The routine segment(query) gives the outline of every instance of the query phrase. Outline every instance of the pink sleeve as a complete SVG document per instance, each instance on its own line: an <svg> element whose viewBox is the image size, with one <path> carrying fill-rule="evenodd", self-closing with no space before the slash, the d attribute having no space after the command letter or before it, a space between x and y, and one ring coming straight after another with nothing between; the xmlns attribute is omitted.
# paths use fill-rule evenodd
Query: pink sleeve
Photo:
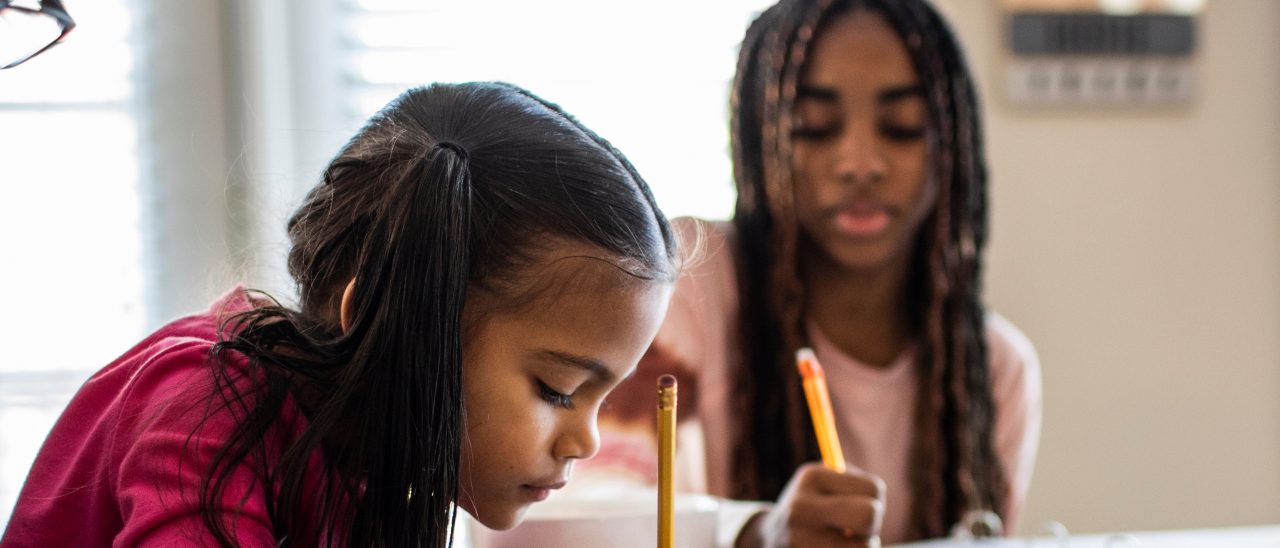
<svg viewBox="0 0 1280 548"><path fill-rule="evenodd" d="M1005 467L1009 488L1005 513L1005 532L1013 535L1024 506L1037 452L1041 428L1042 406L1042 393L1040 364L1034 347L1024 334L1002 317L992 312L987 318L993 381L993 394L997 411L995 439L997 451Z"/></svg>
<svg viewBox="0 0 1280 548"><path fill-rule="evenodd" d="M123 527L113 544L117 546L173 546L184 545L217 546L203 519L199 507L201 481L215 454L236 424L227 409L218 410L202 423L209 402L210 374L202 364L209 346L195 345L162 355L162 360L180 360L189 365L149 367L132 385L126 406L127 416L113 442L118 464L113 476ZM217 510L242 547L270 547L276 545L261 484L256 473L246 465L238 463L230 476ZM215 411L222 400L214 398Z"/></svg>

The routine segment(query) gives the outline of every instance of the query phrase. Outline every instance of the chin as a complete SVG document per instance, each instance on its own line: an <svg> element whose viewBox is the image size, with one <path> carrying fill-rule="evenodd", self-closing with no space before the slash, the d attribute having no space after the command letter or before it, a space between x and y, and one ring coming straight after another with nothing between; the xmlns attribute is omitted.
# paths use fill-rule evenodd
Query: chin
<svg viewBox="0 0 1280 548"><path fill-rule="evenodd" d="M875 271L892 264L894 256L891 252L881 249L853 248L835 248L829 253L833 261L843 269L856 272Z"/></svg>
<svg viewBox="0 0 1280 548"><path fill-rule="evenodd" d="M492 530L501 531L509 530L520 524L523 520L528 509L528 505L522 505L513 510L506 509L502 510L492 510L481 515L472 510L468 509L468 512L478 521L487 528Z"/></svg>

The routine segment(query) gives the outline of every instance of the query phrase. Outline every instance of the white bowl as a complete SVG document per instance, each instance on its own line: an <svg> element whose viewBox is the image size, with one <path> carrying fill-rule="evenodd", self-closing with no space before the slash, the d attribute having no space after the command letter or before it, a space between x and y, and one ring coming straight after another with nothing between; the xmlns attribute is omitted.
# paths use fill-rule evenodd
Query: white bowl
<svg viewBox="0 0 1280 548"><path fill-rule="evenodd" d="M652 548L657 545L657 491L628 493L609 497L602 496L555 498L532 506L521 524L508 531L492 531L473 521L469 531L472 548L552 548L575 547ZM674 529L674 545L683 548L715 548L718 502L711 496L680 494L675 498Z"/></svg>

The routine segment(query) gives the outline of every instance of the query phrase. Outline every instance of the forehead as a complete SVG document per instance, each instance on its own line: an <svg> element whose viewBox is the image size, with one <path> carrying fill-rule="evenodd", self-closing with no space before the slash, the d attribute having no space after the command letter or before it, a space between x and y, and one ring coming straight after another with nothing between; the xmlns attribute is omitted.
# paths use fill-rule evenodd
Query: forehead
<svg viewBox="0 0 1280 548"><path fill-rule="evenodd" d="M664 313L670 289L669 284L634 279L607 262L584 256L569 256L553 262L537 274L542 277L531 301L526 306L504 307L500 296L491 294L484 298L491 306L472 307L470 301L464 315L469 316L467 338L478 344L500 344L522 355L544 355L549 350L590 358L599 362L616 378L624 377L650 341Z"/></svg>
<svg viewBox="0 0 1280 548"><path fill-rule="evenodd" d="M550 319L559 320L564 315L592 316L598 307L613 304L617 301L648 294L671 284L637 278L627 272L642 269L592 244L558 237L549 237L530 247L524 261L488 282L469 286L464 311L464 326L469 330L493 319L534 318L533 325Z"/></svg>
<svg viewBox="0 0 1280 548"><path fill-rule="evenodd" d="M598 294L648 283L626 272L647 270L636 266L636 259L625 259L592 244L557 236L547 236L542 238L533 238L524 251L521 259L502 271L470 287L468 291L468 305L473 304L499 313L522 312L534 306L544 307L569 294L593 293Z"/></svg>
<svg viewBox="0 0 1280 548"><path fill-rule="evenodd" d="M856 85L874 87L915 83L918 79L904 42L880 13L863 10L836 15L822 25L811 49L800 80L807 85L829 86Z"/></svg>

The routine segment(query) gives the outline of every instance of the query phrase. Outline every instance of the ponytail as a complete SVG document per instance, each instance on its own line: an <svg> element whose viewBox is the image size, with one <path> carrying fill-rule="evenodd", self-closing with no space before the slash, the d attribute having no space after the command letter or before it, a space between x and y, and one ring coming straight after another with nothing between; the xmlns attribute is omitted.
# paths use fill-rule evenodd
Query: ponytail
<svg viewBox="0 0 1280 548"><path fill-rule="evenodd" d="M443 141L428 151L392 188L368 240L379 244L366 246L356 278L352 327L348 336L360 341L339 386L365 386L370 391L348 405L359 410L360 446L365 448L365 490L352 526L353 538L381 538L396 546L431 546L440 541L453 520L450 510L457 491L458 455L462 431L461 408L462 314L469 275L470 178L467 154L460 145ZM421 277L396 276L400 272L419 272ZM422 538L433 531L438 538Z"/></svg>

